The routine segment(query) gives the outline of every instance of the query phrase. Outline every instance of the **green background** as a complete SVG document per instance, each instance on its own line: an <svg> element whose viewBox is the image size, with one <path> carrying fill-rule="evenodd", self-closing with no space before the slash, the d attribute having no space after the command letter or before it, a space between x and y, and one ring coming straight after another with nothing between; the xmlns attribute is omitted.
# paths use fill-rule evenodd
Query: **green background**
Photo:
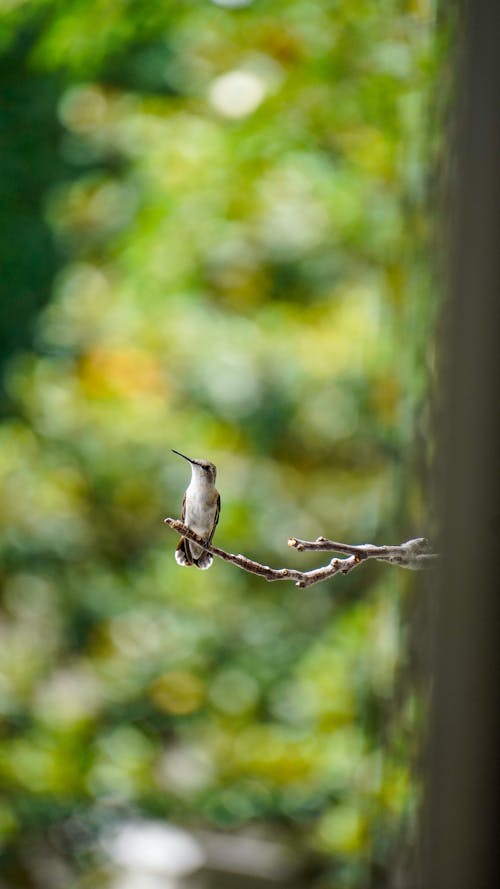
<svg viewBox="0 0 500 889"><path fill-rule="evenodd" d="M425 0L354 0L238 3L12 0L3 3L0 36L0 145L2 420L0 432L1 545L0 692L0 852L9 887L121 886L99 840L110 826L131 818L155 819L197 830L268 837L295 851L298 872L309 887L384 886L409 849L419 796L414 775L421 707L411 674L407 616L411 608L410 573L376 563L303 592L286 583L270 585L217 560L209 573L179 569L173 558L176 539L161 520L178 514L190 470L169 448L216 462L222 505L217 544L276 566L312 567L322 559L287 549L287 538L323 535L347 542L396 543L426 531L419 477L425 422L420 409L432 360L432 291L427 263L432 132L429 117L437 85L433 7Z"/></svg>

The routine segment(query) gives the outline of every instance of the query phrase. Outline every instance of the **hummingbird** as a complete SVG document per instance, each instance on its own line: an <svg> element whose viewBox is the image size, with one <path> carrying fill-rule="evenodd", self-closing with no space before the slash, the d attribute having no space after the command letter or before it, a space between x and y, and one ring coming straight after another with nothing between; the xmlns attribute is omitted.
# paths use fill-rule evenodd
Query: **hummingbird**
<svg viewBox="0 0 500 889"><path fill-rule="evenodd" d="M181 521L193 531L199 535L209 544L212 540L218 522L220 511L220 496L215 487L216 473L216 466L210 461L190 458L178 451L171 449L174 453L180 456L191 464L192 479L185 492L182 505ZM213 561L213 556L198 545L185 537L181 537L175 551L175 559L178 565L188 567L194 564L200 569L208 569Z"/></svg>

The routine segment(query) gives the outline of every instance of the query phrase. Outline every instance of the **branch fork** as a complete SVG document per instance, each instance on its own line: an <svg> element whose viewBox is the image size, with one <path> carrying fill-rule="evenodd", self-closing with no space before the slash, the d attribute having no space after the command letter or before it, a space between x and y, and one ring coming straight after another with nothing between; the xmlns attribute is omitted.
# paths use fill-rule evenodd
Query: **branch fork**
<svg viewBox="0 0 500 889"><path fill-rule="evenodd" d="M345 554L344 558L333 557L326 565L307 571L301 571L291 568L273 568L253 560L241 554L233 554L207 542L178 519L165 518L164 522L173 530L193 541L209 553L246 571L260 576L269 582L281 580L293 581L298 588L305 588L326 580L338 574L347 574L367 559L382 561L412 570L419 570L430 567L438 560L437 554L431 552L430 544L426 538L415 538L398 545L388 546L378 546L371 544L350 545L319 537L314 541L307 541L292 537L288 539L288 546L300 552L305 551L332 552Z"/></svg>

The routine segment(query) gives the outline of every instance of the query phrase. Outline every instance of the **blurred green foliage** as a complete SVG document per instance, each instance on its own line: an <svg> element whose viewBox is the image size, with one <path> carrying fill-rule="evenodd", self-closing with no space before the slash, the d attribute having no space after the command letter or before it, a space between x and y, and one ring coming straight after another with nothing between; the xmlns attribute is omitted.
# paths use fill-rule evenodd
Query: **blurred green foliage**
<svg viewBox="0 0 500 889"><path fill-rule="evenodd" d="M416 751L418 701L400 682L408 664L403 614L409 579L405 572L370 564L348 577L302 592L287 584L269 585L218 561L209 573L178 569L173 558L175 539L160 520L178 513L189 470L168 448L216 461L223 506L216 542L272 564L317 565L319 559L285 549L289 535L393 543L422 531L420 498L413 471L416 410L424 391L432 311L426 266L427 111L434 69L433 11L427 0L314 0L235 2L11 0L2 4L0 73L3 161L0 169L4 414L0 435L2 602L0 629L0 843L9 886L98 886L96 840L107 823L132 813L236 832L263 826L294 844L314 874L309 885L361 888L379 884L400 854L402 836L409 836L418 798L411 767Z"/></svg>

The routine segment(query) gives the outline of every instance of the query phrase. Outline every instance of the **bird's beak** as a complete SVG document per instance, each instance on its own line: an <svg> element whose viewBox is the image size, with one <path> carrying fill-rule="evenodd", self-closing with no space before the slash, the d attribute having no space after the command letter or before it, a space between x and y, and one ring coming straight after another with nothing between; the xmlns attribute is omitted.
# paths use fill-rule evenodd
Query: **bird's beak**
<svg viewBox="0 0 500 889"><path fill-rule="evenodd" d="M173 453L174 453L180 456L185 459L192 464L198 462L190 458L178 451L174 449L171 449Z"/></svg>

